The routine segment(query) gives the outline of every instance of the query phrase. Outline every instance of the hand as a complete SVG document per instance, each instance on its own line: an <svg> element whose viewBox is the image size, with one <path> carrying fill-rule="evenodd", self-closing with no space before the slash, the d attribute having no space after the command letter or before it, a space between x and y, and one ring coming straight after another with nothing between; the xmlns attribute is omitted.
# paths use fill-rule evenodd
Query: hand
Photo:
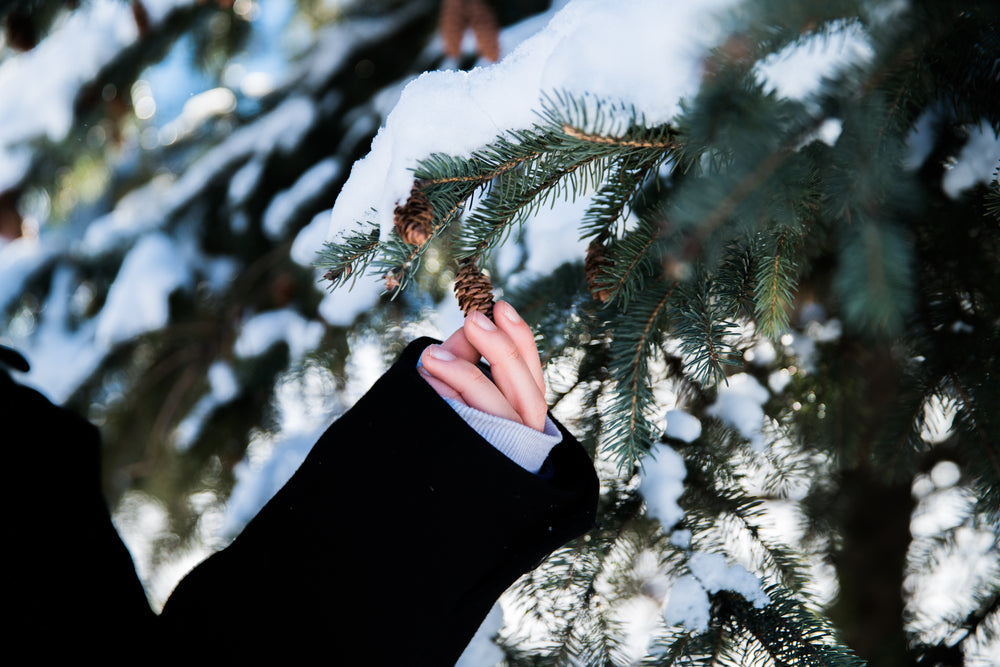
<svg viewBox="0 0 1000 667"><path fill-rule="evenodd" d="M499 301L494 305L495 323L481 313L475 312L466 318L465 323L442 344L429 346L422 355L421 375L442 397L454 399L483 412L524 424L539 431L544 431L547 408L540 360L531 330L509 303ZM476 365L482 355L491 365L492 382Z"/></svg>

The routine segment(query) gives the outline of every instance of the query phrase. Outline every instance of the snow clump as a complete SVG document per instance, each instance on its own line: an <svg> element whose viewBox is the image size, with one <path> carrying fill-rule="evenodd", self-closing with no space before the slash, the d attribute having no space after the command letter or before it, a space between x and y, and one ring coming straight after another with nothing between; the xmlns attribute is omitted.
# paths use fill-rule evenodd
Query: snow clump
<svg viewBox="0 0 1000 667"><path fill-rule="evenodd" d="M664 437L676 439L686 443L690 443L700 437L702 430L701 422L695 417L681 410L671 410L666 413L666 423Z"/></svg>
<svg viewBox="0 0 1000 667"><path fill-rule="evenodd" d="M726 590L738 593L757 608L762 608L770 603L770 598L763 592L759 579L738 564L728 565L723 555L695 551L689 558L688 565L691 575L682 576L675 581L663 611L664 620L670 625L680 625L693 632L707 632L710 615L710 603L708 594Z"/></svg>
<svg viewBox="0 0 1000 667"><path fill-rule="evenodd" d="M769 392L751 375L744 372L728 377L727 384L719 385L717 401L706 410L706 414L717 418L725 424L737 430L741 436L748 440L753 451L761 451L767 442L761 431L765 424L765 416L762 406L770 397Z"/></svg>
<svg viewBox="0 0 1000 667"><path fill-rule="evenodd" d="M677 502L683 492L683 481L686 475L686 471L683 460L671 447L658 442L651 449L649 454L643 461L639 491L646 502L647 514L660 522L664 530L668 530L683 518L683 512Z"/></svg>

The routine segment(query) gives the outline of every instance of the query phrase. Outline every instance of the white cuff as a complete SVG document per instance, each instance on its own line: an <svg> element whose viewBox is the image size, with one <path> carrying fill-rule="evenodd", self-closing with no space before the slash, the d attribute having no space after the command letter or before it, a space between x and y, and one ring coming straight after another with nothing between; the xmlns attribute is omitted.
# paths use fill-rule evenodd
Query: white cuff
<svg viewBox="0 0 1000 667"><path fill-rule="evenodd" d="M499 451L523 468L533 473L538 473L553 447L562 441L562 435L551 419L547 415L543 433L525 425L483 412L464 404L456 399L444 399L467 424Z"/></svg>

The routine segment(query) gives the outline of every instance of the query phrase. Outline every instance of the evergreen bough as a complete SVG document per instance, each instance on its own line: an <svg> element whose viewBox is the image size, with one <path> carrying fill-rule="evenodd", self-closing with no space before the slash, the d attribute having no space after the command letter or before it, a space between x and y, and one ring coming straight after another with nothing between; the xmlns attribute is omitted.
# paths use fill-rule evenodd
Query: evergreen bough
<svg viewBox="0 0 1000 667"><path fill-rule="evenodd" d="M622 100L598 100L555 92L543 101L534 127L508 131L468 157L428 155L414 172L414 185L435 212L430 241L419 246L366 231L328 245L319 263L341 281L370 263L397 276L396 294L413 281L430 246L459 261L488 262L492 252L555 200L590 197L578 236L591 242L587 262L559 268L510 296L538 331L544 356L565 381L556 390L557 403L574 392L587 410L575 425L600 460L614 463L597 528L524 579L518 592L557 640L542 657L508 645L508 664L624 664L621 630L606 614L627 588L606 585L631 567L642 549L658 553L667 571L683 572L684 553L665 538L672 528L645 519L634 483L644 455L658 438L657 386L670 386L707 428L693 444L674 442L688 464L683 521L698 548L730 550L736 533L773 602L760 610L728 590L712 594L712 620L707 634L674 629L656 640L650 664L858 665L858 654L877 665L962 664L964 652L943 633L935 640L907 632L903 595L904 575L932 571L935 558L921 558L909 535L912 482L943 460L956 462L975 500L967 521L993 532L996 558L1000 501L1000 438L997 351L1000 337L1000 184L977 185L952 199L940 187L946 164L960 155L965 129L982 123L1000 134L1000 7L994 3L915 1L902 10L888 3L762 1L744 3L728 40L709 59L700 91L670 124L650 126ZM808 103L781 98L761 85L754 66L792 44L836 32L852 24L868 33L875 56L838 72ZM791 372L793 393L776 393L764 408L774 428L766 451L749 451L741 436L703 413L731 372L762 373L740 357L763 337L777 342L778 363ZM794 503L803 514L808 531L800 546L810 558L834 564L843 591L835 604L823 610L812 594L802 555L762 534L764 500ZM819 340L816 368L801 373L780 339L805 327L815 306L841 322L842 334ZM963 639L988 637L998 626L998 570L995 566L964 617L950 621ZM938 400L957 408L948 440L934 445L921 436L927 406ZM930 152L916 168L906 162L907 143L919 120L930 117ZM835 121L841 132L832 145L818 139L818 130ZM890 611L870 607L884 590L895 600ZM795 500L788 489L806 486ZM879 532L894 537L879 546Z"/></svg>

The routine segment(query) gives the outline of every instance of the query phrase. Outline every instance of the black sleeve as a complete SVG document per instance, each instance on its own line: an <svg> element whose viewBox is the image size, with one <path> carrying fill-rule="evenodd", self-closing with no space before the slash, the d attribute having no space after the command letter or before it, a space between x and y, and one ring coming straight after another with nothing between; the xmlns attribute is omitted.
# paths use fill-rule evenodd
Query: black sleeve
<svg viewBox="0 0 1000 667"><path fill-rule="evenodd" d="M8 648L34 662L60 664L79 661L81 656L108 657L149 647L156 618L151 610L129 554L115 530L101 490L100 441L97 429L84 419L52 403L36 391L12 381L2 365L26 371L27 365L9 349L0 348L0 442L4 447L6 477L3 487L7 534L5 600L12 614L4 621Z"/></svg>
<svg viewBox="0 0 1000 667"><path fill-rule="evenodd" d="M424 338L410 344L393 367L321 437L297 472L228 548L210 557L180 583L161 614L166 630L181 642L190 638L228 658L274 653L291 660L354 656L363 664L408 665L452 665L496 599L513 581L561 545L592 527L599 486L591 461L580 445L560 424L564 440L552 450L547 463L553 474L542 477L524 470L488 444L455 413L415 371L422 348L434 341Z"/></svg>

